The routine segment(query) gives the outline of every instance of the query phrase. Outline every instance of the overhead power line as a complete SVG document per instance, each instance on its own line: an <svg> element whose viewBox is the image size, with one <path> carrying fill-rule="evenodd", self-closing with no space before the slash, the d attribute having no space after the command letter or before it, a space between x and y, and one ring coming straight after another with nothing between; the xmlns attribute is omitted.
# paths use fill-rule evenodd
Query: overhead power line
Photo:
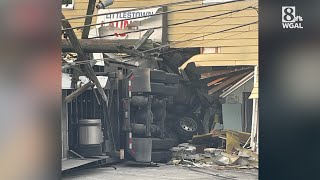
<svg viewBox="0 0 320 180"><path fill-rule="evenodd" d="M169 11L156 13L154 14L141 16L139 17L130 18L119 20L105 22L99 23L90 24L86 25L73 27L69 28L62 29L62 31L74 29L80 29L85 27L89 27L93 26L106 24L113 23L121 21L130 20L136 19L150 17L165 14L173 13L177 12L186 11L203 8L214 6L216 6L220 5L233 3L243 1L245 0L235 0L233 1L224 2L220 3L210 4L193 7L181 9ZM117 12L116 12L114 13L119 13ZM109 12L108 14L110 14Z"/></svg>
<svg viewBox="0 0 320 180"><path fill-rule="evenodd" d="M254 22L249 23L234 27L226 29L219 31L214 32L192 38L182 41L176 42L169 44L165 45L150 49L150 50L143 51L143 53L153 51L159 49L160 49L171 46L172 45L178 44L202 37L205 37L210 35L217 34L225 32L236 29L247 26L252 25L258 23L258 21ZM71 65L84 64L96 61L103 61L109 59L109 60L112 58L105 58L101 59L86 60L79 62L75 62L69 64ZM223 38L210 40L210 41L219 40L229 37L235 36L247 32L243 32L241 33L224 37ZM248 32L253 31L253 30L249 30L251 31L246 31ZM202 44L206 44L204 43L199 43ZM159 54L163 54L165 53L161 53ZM257 29L253 29L255 30Z"/></svg>
<svg viewBox="0 0 320 180"><path fill-rule="evenodd" d="M172 43L165 45L164 45L154 48L148 50L142 51L144 53L167 47L178 44L185 42L186 42L196 39L204 37L211 35L225 32L236 29L247 26L252 25L258 23L258 21L253 22L249 23L234 27L226 29L219 31L214 32L199 36L195 37L185 40Z"/></svg>
<svg viewBox="0 0 320 180"><path fill-rule="evenodd" d="M242 9L230 11L225 13L217 14L209 16L208 16L201 18L189 20L177 23L170 24L166 27L169 27L176 26L193 22L205 20L211 18L222 16L226 15L231 14L249 9L252 7L250 6ZM159 29L163 27L164 26L156 26L158 27L148 28L136 30L124 32L120 33L122 34L127 34L140 32L149 30L150 29ZM116 36L116 34L109 34L107 35L99 36L88 38L89 39L101 38L108 37ZM219 21L223 19L218 20Z"/></svg>
<svg viewBox="0 0 320 180"><path fill-rule="evenodd" d="M67 63L63 65L65 69L66 68L69 68L71 66L77 65L90 63L93 62L103 61L107 60L109 61L114 59L110 58L102 58L100 59L92 59L84 60L80 62L79 61ZM254 31L258 29L257 27L256 29L248 30L250 31L241 32L236 34L223 37L218 39L213 39L209 41L212 41L221 40L231 37L246 33ZM177 50L178 49L167 52L163 52L159 54L165 54L170 53L175 51L179 51ZM204 42L206 43L199 43L195 45L200 45L208 43L209 42ZM118 61L114 61L112 62L116 62ZM124 62L120 62L118 63L122 63ZM126 65L130 65L132 64L128 64ZM133 64L132 66L134 66Z"/></svg>
<svg viewBox="0 0 320 180"><path fill-rule="evenodd" d="M206 42L203 42L195 44L193 45L197 46L209 43L209 42L225 39L231 37L232 37L242 34L255 31L259 29L257 28L247 31L243 32L240 32L236 34L230 35L217 39L211 39Z"/></svg>
<svg viewBox="0 0 320 180"><path fill-rule="evenodd" d="M212 25L225 19L230 17L238 12L241 12L239 11L235 12L234 12L225 17L219 19L215 21L208 24L206 24L197 29L196 29L190 33L184 35L178 38L177 40L181 39L188 36L188 35L193 34L193 33L205 28ZM246 7L249 8L255 9L257 7L253 7L258 3L256 3L252 4L253 5Z"/></svg>

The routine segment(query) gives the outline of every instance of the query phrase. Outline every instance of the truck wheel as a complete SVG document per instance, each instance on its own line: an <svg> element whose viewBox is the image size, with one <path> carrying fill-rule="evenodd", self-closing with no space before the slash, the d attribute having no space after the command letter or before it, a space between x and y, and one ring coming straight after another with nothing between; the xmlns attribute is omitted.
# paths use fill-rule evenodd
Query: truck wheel
<svg viewBox="0 0 320 180"><path fill-rule="evenodd" d="M166 163L170 161L172 157L172 152L170 151L154 151L153 153L152 151L151 160L152 162L159 163Z"/></svg>
<svg viewBox="0 0 320 180"><path fill-rule="evenodd" d="M193 135L196 135L197 133L201 133L202 126L202 122L199 120L195 118L186 116L184 117L182 117L177 120L175 125L176 127L176 131L179 137L180 141L186 141L192 139Z"/></svg>
<svg viewBox="0 0 320 180"><path fill-rule="evenodd" d="M174 143L175 143L173 139L165 138L167 139L152 138L152 150L167 150L171 149L174 145Z"/></svg>
<svg viewBox="0 0 320 180"><path fill-rule="evenodd" d="M160 70L150 70L150 81L153 82L161 83L165 82L166 78L166 73L164 71Z"/></svg>
<svg viewBox="0 0 320 180"><path fill-rule="evenodd" d="M165 83L168 84L178 84L179 82L179 76L177 74L171 73L166 73L165 76Z"/></svg>

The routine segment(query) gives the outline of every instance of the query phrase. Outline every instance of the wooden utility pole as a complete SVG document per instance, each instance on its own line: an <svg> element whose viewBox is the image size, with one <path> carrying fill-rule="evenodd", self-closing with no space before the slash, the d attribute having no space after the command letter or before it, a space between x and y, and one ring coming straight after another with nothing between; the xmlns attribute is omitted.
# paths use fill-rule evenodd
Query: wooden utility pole
<svg viewBox="0 0 320 180"><path fill-rule="evenodd" d="M89 35L90 30L90 26L86 26L87 25L92 24L92 16L87 16L85 19L85 24L84 22L85 27L84 28L83 30L81 39L87 39ZM89 0L88 5L87 11L87 15L92 15L94 12L95 8L96 0Z"/></svg>

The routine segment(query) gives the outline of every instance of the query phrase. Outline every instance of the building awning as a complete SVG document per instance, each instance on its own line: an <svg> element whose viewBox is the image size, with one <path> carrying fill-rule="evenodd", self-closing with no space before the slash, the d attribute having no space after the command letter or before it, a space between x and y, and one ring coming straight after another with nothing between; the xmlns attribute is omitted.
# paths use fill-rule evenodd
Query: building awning
<svg viewBox="0 0 320 180"><path fill-rule="evenodd" d="M254 66L258 65L258 53L254 53L250 54L251 53L245 54L231 54L217 53L213 53L211 54L199 54L192 57L183 64L181 66L179 69L183 71L187 66L190 63L194 63L196 67L211 66Z"/></svg>

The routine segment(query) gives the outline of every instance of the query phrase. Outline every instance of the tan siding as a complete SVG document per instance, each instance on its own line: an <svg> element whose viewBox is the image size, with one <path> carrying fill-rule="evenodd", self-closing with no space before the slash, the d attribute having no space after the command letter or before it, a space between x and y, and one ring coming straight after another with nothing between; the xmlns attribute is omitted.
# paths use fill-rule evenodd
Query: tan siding
<svg viewBox="0 0 320 180"><path fill-rule="evenodd" d="M176 26L172 26L168 28L168 35L169 43L173 43L172 48L204 47L221 47L221 53L228 54L232 54L236 57L238 55L238 61L248 61L257 60L258 48L258 25L256 24L232 30L222 33L210 35L207 34L215 32L235 27L240 25L258 21L258 15L255 9L248 9L243 11L204 20L189 23ZM246 0L248 1L227 4L180 12L172 13L168 14L168 24L178 23L183 21L192 20L226 12L245 8L251 5L257 6L259 0ZM184 0L117 0L109 8L135 8L158 5L166 3L176 2ZM88 0L75 0L75 10L63 10L63 12L67 18L72 17L85 15L88 3ZM203 3L200 1L196 2L171 6L167 7L169 11L199 6ZM84 19L71 21L72 26L80 26L84 24ZM256 52L255 59L249 58L243 54L255 54ZM76 30L77 35L81 36L81 30ZM191 38L195 38L200 37L196 39L182 42ZM95 17L92 23L95 23L96 19ZM236 65L231 63L230 65ZM205 35L209 36L202 37Z"/></svg>
<svg viewBox="0 0 320 180"><path fill-rule="evenodd" d="M221 47L221 53L254 53L258 54L258 46L240 46L236 47Z"/></svg>
<svg viewBox="0 0 320 180"><path fill-rule="evenodd" d="M189 33L196 34L200 34L205 35L211 33L220 31L236 27L242 25L242 24L235 25L231 25L227 24L229 25L213 26L215 25L205 26L198 26L184 27L176 26L171 28L170 27L168 31L169 35L172 34L191 34ZM229 31L236 32L241 32L253 30L257 30L258 26L258 24L253 24L251 25L242 27L231 30L225 32L231 32ZM171 41L175 41L175 39L171 39ZM221 34L223 33L218 33ZM248 21L247 23L249 23Z"/></svg>
<svg viewBox="0 0 320 180"><path fill-rule="evenodd" d="M75 0L75 2L74 9L62 9L62 13L66 16L64 17L68 18L82 16L86 15L88 4L88 0ZM82 19L72 20L70 22L72 27L83 26L84 24L85 18L80 18ZM82 33L82 32L81 28L80 30L75 30L75 32L78 38L80 38ZM96 21L96 17L95 19L94 17L92 22L95 23ZM94 14L96 14L98 12L95 10Z"/></svg>

